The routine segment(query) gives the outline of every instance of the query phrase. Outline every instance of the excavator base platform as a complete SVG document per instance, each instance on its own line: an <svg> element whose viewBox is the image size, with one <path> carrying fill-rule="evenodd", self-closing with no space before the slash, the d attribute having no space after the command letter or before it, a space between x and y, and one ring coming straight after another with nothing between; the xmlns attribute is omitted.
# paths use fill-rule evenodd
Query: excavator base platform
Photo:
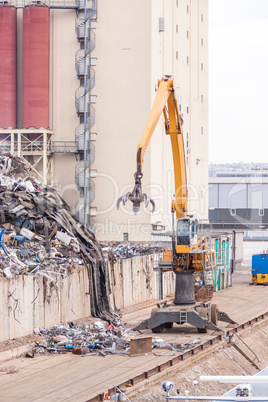
<svg viewBox="0 0 268 402"><path fill-rule="evenodd" d="M187 323L196 327L198 332L206 332L207 330L222 331L217 325L219 320L232 324L236 324L226 313L218 311L217 305L210 302L204 303L196 303L192 305L179 305L163 303L156 308L152 309L151 317L141 322L134 330L140 330L151 329L153 333L159 333L163 332L165 328L172 328L174 323L181 325Z"/></svg>

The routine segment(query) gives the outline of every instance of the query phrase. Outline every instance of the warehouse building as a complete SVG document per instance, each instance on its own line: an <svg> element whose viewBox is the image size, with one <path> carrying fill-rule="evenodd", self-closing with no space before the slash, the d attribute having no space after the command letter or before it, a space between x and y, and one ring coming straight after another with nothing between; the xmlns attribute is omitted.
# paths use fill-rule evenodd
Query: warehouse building
<svg viewBox="0 0 268 402"><path fill-rule="evenodd" d="M244 229L244 238L252 240L267 240L268 214L268 179L266 171L252 170L253 171L235 172L224 172L218 173L216 177L209 178L209 222L215 225L226 228L233 229L237 228Z"/></svg>

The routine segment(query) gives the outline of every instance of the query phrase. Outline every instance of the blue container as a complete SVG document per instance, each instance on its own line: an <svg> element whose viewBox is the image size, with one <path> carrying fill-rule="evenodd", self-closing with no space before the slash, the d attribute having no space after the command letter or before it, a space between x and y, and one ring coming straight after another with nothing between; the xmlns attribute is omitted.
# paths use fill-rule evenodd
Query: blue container
<svg viewBox="0 0 268 402"><path fill-rule="evenodd" d="M266 254L257 254L252 256L252 274L268 274L268 254L264 253Z"/></svg>
<svg viewBox="0 0 268 402"><path fill-rule="evenodd" d="M252 283L260 284L264 284L267 285L268 283L268 256L267 252L262 254L257 254L252 256Z"/></svg>

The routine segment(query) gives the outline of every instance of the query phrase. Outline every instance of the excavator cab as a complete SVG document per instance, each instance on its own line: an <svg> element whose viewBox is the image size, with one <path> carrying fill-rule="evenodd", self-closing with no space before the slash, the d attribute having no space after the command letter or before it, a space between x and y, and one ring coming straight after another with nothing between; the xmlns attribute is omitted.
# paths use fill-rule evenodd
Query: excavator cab
<svg viewBox="0 0 268 402"><path fill-rule="evenodd" d="M191 217L185 217L177 220L177 245L184 245L189 246L197 243L197 229L198 223L197 219L195 219Z"/></svg>

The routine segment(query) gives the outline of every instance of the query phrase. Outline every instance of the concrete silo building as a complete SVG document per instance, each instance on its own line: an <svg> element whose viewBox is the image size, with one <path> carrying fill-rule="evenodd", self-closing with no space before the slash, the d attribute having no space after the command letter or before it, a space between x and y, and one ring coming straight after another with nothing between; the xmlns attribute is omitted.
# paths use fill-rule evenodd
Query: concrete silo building
<svg viewBox="0 0 268 402"><path fill-rule="evenodd" d="M0 142L1 150L18 154L29 160L40 174L39 179L50 185L54 185L74 210L81 222L93 229L100 240L119 241L126 239L133 240L149 240L154 238L154 229L171 230L170 204L174 191L172 157L169 139L165 136L163 122L161 118L146 153L144 167L143 190L156 200L156 211L153 215L143 209L136 217L131 212L131 206L116 211L116 199L125 192L133 188L137 146L140 139L156 93L158 79L165 75L174 75L176 92L183 117L189 193L190 210L200 218L207 218L208 150L208 0L113 0L69 0L33 1L11 0L0 3L0 32L2 40L0 46Z"/></svg>

